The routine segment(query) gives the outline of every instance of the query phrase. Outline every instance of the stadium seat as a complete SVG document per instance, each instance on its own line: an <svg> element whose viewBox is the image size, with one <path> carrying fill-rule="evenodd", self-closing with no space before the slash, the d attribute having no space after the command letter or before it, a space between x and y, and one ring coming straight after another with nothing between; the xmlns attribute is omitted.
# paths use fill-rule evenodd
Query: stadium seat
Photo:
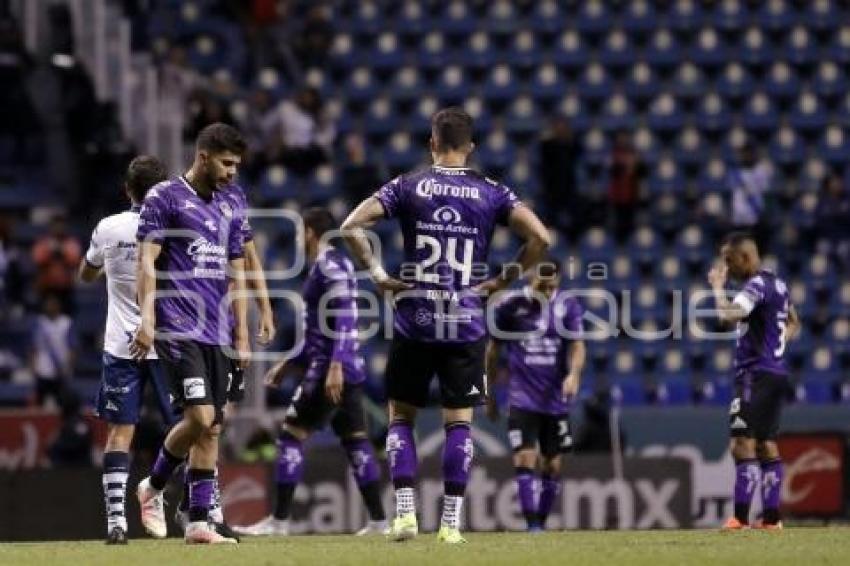
<svg viewBox="0 0 850 566"><path fill-rule="evenodd" d="M716 4L714 13L711 16L711 21L714 27L727 35L732 35L741 30L750 17L746 6L744 0L728 0Z"/></svg>
<svg viewBox="0 0 850 566"><path fill-rule="evenodd" d="M664 93L655 98L650 105L647 123L652 130L664 135L671 135L682 128L685 123L684 115L679 109L675 98L670 93Z"/></svg>
<svg viewBox="0 0 850 566"><path fill-rule="evenodd" d="M819 65L811 84L813 92L822 100L836 100L847 92L848 86L848 81L846 73L839 65L832 61L823 61Z"/></svg>
<svg viewBox="0 0 850 566"><path fill-rule="evenodd" d="M850 153L850 140L844 128L834 125L830 125L824 131L818 143L818 155L833 168L840 169L846 163L847 157Z"/></svg>
<svg viewBox="0 0 850 566"><path fill-rule="evenodd" d="M410 135L405 132L397 132L391 136L388 144L384 147L383 157L384 163L389 170L393 173L407 171L413 169L419 162L423 161L424 155L421 147L420 147L412 141Z"/></svg>
<svg viewBox="0 0 850 566"><path fill-rule="evenodd" d="M384 139L393 132L399 129L400 121L390 100L384 96L378 96L371 101L365 116L364 125L365 132L372 140L377 138Z"/></svg>
<svg viewBox="0 0 850 566"><path fill-rule="evenodd" d="M784 0L771 0L773 1L763 2L757 14L757 23L759 27L773 34L777 34L785 32L791 28L795 20L795 15L788 2Z"/></svg>
<svg viewBox="0 0 850 566"><path fill-rule="evenodd" d="M490 36L484 31L479 30L468 36L467 47L459 55L459 62L466 68L483 71L491 68L501 59L500 54L497 50L491 43Z"/></svg>
<svg viewBox="0 0 850 566"><path fill-rule="evenodd" d="M506 115L505 124L506 131L513 137L529 137L540 132L543 125L543 121L533 99L529 96L525 95L521 95L514 99Z"/></svg>
<svg viewBox="0 0 850 566"><path fill-rule="evenodd" d="M611 20L606 2L599 0L589 0L583 2L580 9L575 22L576 28L584 37L597 37L602 35L608 31Z"/></svg>
<svg viewBox="0 0 850 566"><path fill-rule="evenodd" d="M534 67L539 61L539 41L530 30L521 30L514 38L511 46L504 56L509 64L515 69L521 71L525 71Z"/></svg>
<svg viewBox="0 0 850 566"><path fill-rule="evenodd" d="M368 65L378 71L391 71L396 69L401 66L404 61L404 53L401 47L399 37L394 33L386 31L378 36L374 47L368 53Z"/></svg>
<svg viewBox="0 0 850 566"><path fill-rule="evenodd" d="M582 98L594 101L600 101L608 98L613 90L613 83L604 67L597 63L591 63L586 67L584 72L578 80L577 87L578 92Z"/></svg>
<svg viewBox="0 0 850 566"><path fill-rule="evenodd" d="M379 93L379 85L369 68L365 67L358 67L352 70L344 86L346 93L346 98L348 102L369 102Z"/></svg>
<svg viewBox="0 0 850 566"><path fill-rule="evenodd" d="M445 45L446 41L442 33L438 31L430 31L425 35L424 39L420 44L420 48L417 52L417 63L426 70L435 71L439 71L452 62L452 57Z"/></svg>
<svg viewBox="0 0 850 566"><path fill-rule="evenodd" d="M452 37L456 37L460 38L469 36L475 32L477 25L475 16L470 9L467 2L459 0L455 0L446 4L445 8L439 16L439 27L443 32Z"/></svg>
<svg viewBox="0 0 850 566"><path fill-rule="evenodd" d="M713 92L705 96L700 104L696 114L696 121L699 128L704 132L710 134L720 134L727 131L732 127L733 121L732 114L721 97Z"/></svg>
<svg viewBox="0 0 850 566"><path fill-rule="evenodd" d="M503 64L493 67L484 85L483 94L484 98L490 103L499 103L503 104L508 102L518 94L519 90L518 84L510 67Z"/></svg>
<svg viewBox="0 0 850 566"><path fill-rule="evenodd" d="M843 65L850 63L850 25L845 24L834 34L832 43L828 49L826 55L830 60Z"/></svg>
<svg viewBox="0 0 850 566"><path fill-rule="evenodd" d="M458 65L450 65L441 72L434 92L443 105L460 104L467 94L469 89L463 68Z"/></svg>
<svg viewBox="0 0 850 566"><path fill-rule="evenodd" d="M497 172L504 172L508 170L515 160L516 154L516 149L503 130L495 129L490 132L484 143L480 145L477 151L477 158L485 172L491 173L498 178L502 175Z"/></svg>
<svg viewBox="0 0 850 566"><path fill-rule="evenodd" d="M589 50L586 45L580 34L572 29L566 29L560 36L556 42L552 55L554 63L568 71L573 71L584 68L590 57Z"/></svg>
<svg viewBox="0 0 850 566"><path fill-rule="evenodd" d="M514 4L508 0L495 0L489 3L486 18L486 26L489 32L494 35L506 37L511 35L518 31L519 21L519 16L516 11Z"/></svg>
<svg viewBox="0 0 850 566"><path fill-rule="evenodd" d="M565 13L561 9L559 3L554 0L543 0L534 3L534 9L528 20L529 25L535 33L547 35L553 35L566 28L567 21Z"/></svg>
<svg viewBox="0 0 850 566"><path fill-rule="evenodd" d="M678 99L686 102L690 102L700 100L706 93L708 86L701 68L691 62L685 62L676 69L675 80L671 86L670 90Z"/></svg>
<svg viewBox="0 0 850 566"><path fill-rule="evenodd" d="M798 99L793 109L788 117L788 122L790 126L796 129L804 135L817 135L827 126L829 118L825 110L818 100L817 96L810 92L803 92Z"/></svg>
<svg viewBox="0 0 850 566"><path fill-rule="evenodd" d="M601 228L595 227L588 230L579 243L579 254L581 261L585 264L592 262L600 262L605 263L613 256L614 248L614 244L608 234Z"/></svg>
<svg viewBox="0 0 850 566"><path fill-rule="evenodd" d="M784 62L779 61L772 64L769 70L764 84L767 92L770 96L781 101L789 101L797 97L800 91L801 86L799 78L791 66Z"/></svg>
<svg viewBox="0 0 850 566"><path fill-rule="evenodd" d="M658 26L659 16L653 4L646 0L634 0L625 4L625 10L621 16L621 21L623 28L631 37L643 39L650 34L652 30Z"/></svg>
<svg viewBox="0 0 850 566"><path fill-rule="evenodd" d="M755 82L751 75L744 66L739 63L735 62L726 65L716 83L716 89L719 95L727 99L735 101L750 97L755 87Z"/></svg>
<svg viewBox="0 0 850 566"><path fill-rule="evenodd" d="M639 61L631 68L623 85L623 91L626 96L635 101L641 103L648 101L657 96L660 91L660 83L651 66L644 61Z"/></svg>
<svg viewBox="0 0 850 566"><path fill-rule="evenodd" d="M787 167L797 167L802 164L806 156L806 146L804 141L791 127L783 127L777 131L769 145L769 153L771 160L780 166Z"/></svg>
<svg viewBox="0 0 850 566"><path fill-rule="evenodd" d="M604 108L599 123L603 130L610 132L614 132L620 130L631 130L637 125L637 118L632 106L627 98L621 94L613 94L604 104ZM646 157L642 151L642 157Z"/></svg>
<svg viewBox="0 0 850 566"><path fill-rule="evenodd" d="M546 103L554 101L560 98L567 89L566 82L556 66L551 63L546 63L536 68L530 87L530 91L535 100Z"/></svg>
<svg viewBox="0 0 850 566"><path fill-rule="evenodd" d="M396 17L397 25L395 26L398 33L405 36L406 40L417 43L434 24L432 20L421 2L413 1L407 1L402 6L400 11ZM447 28L452 27L448 24Z"/></svg>
<svg viewBox="0 0 850 566"><path fill-rule="evenodd" d="M705 20L705 15L699 2L692 0L679 0L673 4L668 16L669 24L674 31L683 36L696 34L699 27Z"/></svg>
<svg viewBox="0 0 850 566"><path fill-rule="evenodd" d="M836 397L836 386L830 383L819 381L805 381L797 391L797 400L813 404L826 404L834 402Z"/></svg>
<svg viewBox="0 0 850 566"><path fill-rule="evenodd" d="M426 87L419 71L415 66L404 66L397 71L391 82L391 88L388 89L388 95L394 100L398 102L411 102L416 100L424 94Z"/></svg>
<svg viewBox="0 0 850 566"><path fill-rule="evenodd" d="M803 26L799 25L791 29L786 36L786 40L782 50L782 58L799 68L808 68L815 64L818 58L818 48L816 40L812 37L808 29Z"/></svg>
<svg viewBox="0 0 850 566"><path fill-rule="evenodd" d="M769 40L765 33L766 28L758 26L752 26L747 29L739 39L738 43L735 47L735 54L740 57L741 62L753 69L760 69L765 66L771 61L775 47Z"/></svg>
<svg viewBox="0 0 850 566"><path fill-rule="evenodd" d="M741 119L742 126L748 131L761 135L769 135L778 125L779 119L779 115L771 99L764 92L758 92L747 101L744 112Z"/></svg>
<svg viewBox="0 0 850 566"><path fill-rule="evenodd" d="M730 58L726 47L721 37L715 29L709 27L700 30L695 43L689 48L687 59L699 66L706 69L715 69L721 66Z"/></svg>
<svg viewBox="0 0 850 566"><path fill-rule="evenodd" d="M626 33L621 29L614 29L609 31L604 41L604 45L599 53L599 62L605 67L612 70L622 70L632 66L636 60L637 50Z"/></svg>

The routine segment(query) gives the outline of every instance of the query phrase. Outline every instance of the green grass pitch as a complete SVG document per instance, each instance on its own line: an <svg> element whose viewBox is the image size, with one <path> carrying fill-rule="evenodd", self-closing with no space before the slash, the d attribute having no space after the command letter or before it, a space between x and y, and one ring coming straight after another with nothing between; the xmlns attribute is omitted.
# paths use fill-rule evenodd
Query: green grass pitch
<svg viewBox="0 0 850 566"><path fill-rule="evenodd" d="M157 541L146 539L131 540L127 547L107 547L100 541L36 543L0 543L0 564L21 566L57 564L94 566L173 565L200 565L207 566L312 564L343 565L405 565L473 566L516 565L599 565L623 566L708 565L715 566L794 565L815 566L850 564L850 528L791 528L780 533L750 532L720 533L715 531L583 532L563 532L532 535L517 533L469 534L466 545L438 545L433 534L422 534L416 540L405 543L391 543L379 538L359 539L349 536L304 536L268 539L250 539L237 546L198 547L184 545L180 539Z"/></svg>

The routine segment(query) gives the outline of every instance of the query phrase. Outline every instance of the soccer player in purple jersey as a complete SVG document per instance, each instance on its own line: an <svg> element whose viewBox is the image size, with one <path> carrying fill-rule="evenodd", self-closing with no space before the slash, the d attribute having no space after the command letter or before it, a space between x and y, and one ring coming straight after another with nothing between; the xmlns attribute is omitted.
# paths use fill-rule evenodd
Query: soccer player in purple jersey
<svg viewBox="0 0 850 566"><path fill-rule="evenodd" d="M787 341L798 334L800 323L794 307L790 304L788 290L784 281L762 267L757 246L753 238L736 232L728 237L721 248L721 259L709 272L708 279L714 295L720 320L725 323L737 323L737 338L734 362L736 394L730 409L731 450L736 466L734 493L734 515L724 525L724 530L748 529L751 500L760 484L764 515L758 527L774 530L782 528L779 512L783 468L776 442L783 400L789 388L787 363L784 356ZM724 291L728 276L743 283L743 287L730 303Z"/></svg>
<svg viewBox="0 0 850 566"><path fill-rule="evenodd" d="M96 415L106 422L108 434L103 456L103 485L107 519L107 544L127 544L127 521L125 511L126 487L130 464L130 449L143 401L146 386L152 387L165 423L170 425L178 419L169 401L167 384L158 360L153 351L142 361L132 359L129 352L129 342L138 327L140 314L136 300L137 243L136 239L141 203L150 188L167 178L165 166L155 157L139 156L131 161L125 177L124 189L131 203L129 210L102 219L93 232L89 248L78 269L81 281L92 282L105 275L108 294L108 306L104 342L102 381L96 404Z"/></svg>
<svg viewBox="0 0 850 566"><path fill-rule="evenodd" d="M307 366L306 372L294 396L278 440L278 459L276 469L277 497L273 514L250 526L234 528L237 533L249 536L284 535L289 534L289 518L295 490L303 475L304 457L303 445L313 431L323 428L328 422L346 450L353 474L369 514L369 523L356 535L383 534L388 529L380 492L380 469L367 434L366 416L362 398L362 384L365 380L364 361L360 355L357 334L357 286L352 263L343 253L323 241L323 236L338 225L332 215L324 208L310 208L303 212L305 256L311 265L302 289L306 308L304 322L304 343L298 358L284 360L270 369L266 377L267 385L277 387L289 366L297 364L303 360Z"/></svg>
<svg viewBox="0 0 850 566"><path fill-rule="evenodd" d="M391 529L390 539L399 541L413 538L418 533L414 486L417 473L414 427L417 411L428 404L431 378L438 377L446 439L443 456L444 495L439 541L450 543L465 542L460 533L461 508L473 457L473 444L470 429L474 407L482 403L486 394L484 371L485 330L484 303L486 294L506 288L510 283L541 260L550 245L549 233L534 213L519 201L513 191L466 166L472 148L473 120L464 110L454 107L439 111L433 116L430 144L433 166L396 177L359 205L341 226L356 262L368 269L378 289L386 294L394 293L394 334L386 369L389 425L386 446L396 499L396 516ZM405 262L398 278L390 277L373 253L364 230L385 218L397 218L403 233ZM507 224L524 242L512 269L504 269L498 276L488 279L486 262L493 231L498 224Z"/></svg>
<svg viewBox="0 0 850 566"><path fill-rule="evenodd" d="M137 492L142 512L142 523L148 533L159 538L167 535L161 493L177 466L188 456L190 491L189 521L185 533L186 543L235 543L235 539L221 536L208 522L213 497L218 443L217 424L221 423L232 374L232 363L223 350L232 344L243 362L247 361L249 349L245 298L236 297L230 305L227 296L231 279L237 293L245 289L242 229L243 218L221 189L232 184L246 144L237 130L223 124L214 124L203 129L197 138L194 164L185 175L157 185L146 196L141 212L137 238L140 243L139 301L142 313L141 323L129 350L134 358L143 358L154 344L169 377L175 401L183 407L183 418L168 434L149 477L140 482Z"/></svg>
<svg viewBox="0 0 850 566"><path fill-rule="evenodd" d="M586 358L582 321L583 311L577 300L567 292L560 292L560 266L555 260L540 264L529 286L510 295L498 304L486 358L487 375L492 384L497 375L497 366L502 344L507 346L509 377L509 441L514 452L513 458L519 502L530 533L544 530L546 521L559 492L562 457L572 446L568 414L571 401L578 391ZM492 395L488 400L488 413L493 420L498 420L498 408ZM537 477L538 459L542 473Z"/></svg>

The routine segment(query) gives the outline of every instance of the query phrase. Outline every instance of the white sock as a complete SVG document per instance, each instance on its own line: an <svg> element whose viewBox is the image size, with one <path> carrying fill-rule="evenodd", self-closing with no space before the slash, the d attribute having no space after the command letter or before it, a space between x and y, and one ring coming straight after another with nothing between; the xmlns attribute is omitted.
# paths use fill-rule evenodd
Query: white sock
<svg viewBox="0 0 850 566"><path fill-rule="evenodd" d="M405 515L411 513L415 513L415 495L414 488L400 488L395 491L396 507L396 515L399 516Z"/></svg>
<svg viewBox="0 0 850 566"><path fill-rule="evenodd" d="M105 472L102 476L102 482L106 506L107 524L107 533L111 532L115 527L121 527L126 533L127 529L127 522L125 514L125 508L126 488L128 473L124 471L111 471Z"/></svg>
<svg viewBox="0 0 850 566"><path fill-rule="evenodd" d="M452 496L444 495L443 502L443 509L441 521L441 524L454 529L459 529L463 500L463 496Z"/></svg>

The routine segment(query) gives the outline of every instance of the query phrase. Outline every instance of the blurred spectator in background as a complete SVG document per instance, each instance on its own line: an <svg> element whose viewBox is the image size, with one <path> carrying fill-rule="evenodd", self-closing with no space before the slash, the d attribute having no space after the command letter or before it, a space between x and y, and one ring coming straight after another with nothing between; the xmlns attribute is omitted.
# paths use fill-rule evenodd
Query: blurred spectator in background
<svg viewBox="0 0 850 566"><path fill-rule="evenodd" d="M584 420L576 436L574 449L578 453L609 453L613 452L614 439L612 432L612 420L611 416L612 400L609 393L599 391L583 402L583 410ZM626 445L626 439L621 425L618 421L617 425L618 439L621 454L624 450Z"/></svg>
<svg viewBox="0 0 850 566"><path fill-rule="evenodd" d="M550 131L540 144L540 175L545 207L544 218L549 225L577 234L582 231L583 215L583 203L578 188L578 165L581 154L581 146L574 136L567 118L559 116L554 118Z"/></svg>
<svg viewBox="0 0 850 566"><path fill-rule="evenodd" d="M93 433L90 425L83 416L81 410L82 406L79 396L71 389L66 389L60 397L60 405L62 417L61 425L56 437L48 448L47 453L53 468L83 468L92 466Z"/></svg>
<svg viewBox="0 0 850 566"><path fill-rule="evenodd" d="M192 92L187 102L188 110L188 115L183 135L186 142L194 141L202 129L213 123L219 122L235 126L235 120L230 112L228 103L206 89L199 89Z"/></svg>
<svg viewBox="0 0 850 566"><path fill-rule="evenodd" d="M64 214L56 214L51 218L47 234L37 239L32 248L32 259L36 269L36 279L35 286L40 298L49 294L58 297L65 312L73 312L73 289L75 278L75 274L81 258L81 249L79 241L67 232L67 226Z"/></svg>
<svg viewBox="0 0 850 566"><path fill-rule="evenodd" d="M608 195L610 216L612 220L614 234L619 242L624 242L633 231L638 207L641 200L641 183L647 172L647 167L641 160L634 147L631 133L627 131L619 131L615 135L612 151L609 163L609 178Z"/></svg>
<svg viewBox="0 0 850 566"><path fill-rule="evenodd" d="M275 159L296 175L310 175L318 166L330 160L332 146L336 135L335 126L326 115L321 97L315 88L305 88L296 93L294 100L283 100L272 114L267 125L271 136L272 150Z"/></svg>
<svg viewBox="0 0 850 566"><path fill-rule="evenodd" d="M751 233L755 238L761 250L769 250L770 227L767 223L765 194L770 190L771 170L768 164L759 160L755 146L748 141L739 148L737 158L737 163L730 167L726 180L727 189L731 194L731 220L733 228Z"/></svg>
<svg viewBox="0 0 850 566"><path fill-rule="evenodd" d="M350 207L354 207L377 190L380 186L384 177L377 164L368 158L365 141L360 134L349 134L345 139L344 145L345 159L341 172L343 193Z"/></svg>
<svg viewBox="0 0 850 566"><path fill-rule="evenodd" d="M26 80L31 68L31 61L25 50L17 23L10 17L0 17L0 83L3 87L0 91L0 137L10 136L13 140L12 154L4 157L2 161L11 163L23 161L27 156L26 139L39 131L40 126L26 86Z"/></svg>
<svg viewBox="0 0 850 566"><path fill-rule="evenodd" d="M13 229L13 222L11 217L5 214L0 214L0 322L10 316L17 317L23 315L24 291L27 284L21 268L20 250L12 239Z"/></svg>
<svg viewBox="0 0 850 566"><path fill-rule="evenodd" d="M325 64L329 52L334 40L335 32L328 8L317 1L308 11L303 25L296 38L295 47L295 54L303 68L321 67Z"/></svg>
<svg viewBox="0 0 850 566"><path fill-rule="evenodd" d="M207 80L199 74L199 72L190 66L186 50L183 46L176 45L169 49L166 60L159 66L161 88L167 97L172 97L176 100L189 100L192 93L207 86Z"/></svg>
<svg viewBox="0 0 850 566"><path fill-rule="evenodd" d="M831 172L822 180L818 206L816 212L816 223L820 239L817 245L819 252L826 254L845 268L850 268L850 196L842 178L837 172Z"/></svg>
<svg viewBox="0 0 850 566"><path fill-rule="evenodd" d="M69 388L68 381L72 375L75 358L75 340L72 321L68 315L62 313L60 299L55 295L49 295L44 298L43 313L37 316L33 329L31 360L31 369L36 380L36 400L39 405L43 405L51 398L58 403L63 392Z"/></svg>
<svg viewBox="0 0 850 566"><path fill-rule="evenodd" d="M253 92L247 103L246 109L239 122L239 127L248 142L248 150L243 160L243 165L241 171L252 183L257 182L260 176L274 158L273 138L276 132L277 109L273 104L272 96L267 90L259 89Z"/></svg>

